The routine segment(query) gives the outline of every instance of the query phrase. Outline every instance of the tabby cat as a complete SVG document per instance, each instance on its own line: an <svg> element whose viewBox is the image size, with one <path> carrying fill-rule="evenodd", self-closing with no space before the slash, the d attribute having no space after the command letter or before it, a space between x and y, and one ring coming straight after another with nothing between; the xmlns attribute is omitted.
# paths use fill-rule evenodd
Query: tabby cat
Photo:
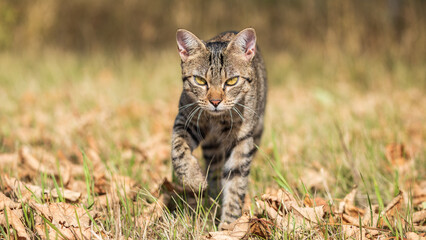
<svg viewBox="0 0 426 240"><path fill-rule="evenodd" d="M220 192L221 196L221 223L230 223L237 219L241 214L247 188L251 162L257 150L263 130L263 126L267 86L265 65L256 44L256 38L255 29L248 28L239 32L224 32L206 42L202 41L189 31L181 29L177 31L177 40L178 50L181 60L183 88L179 103L179 111L174 123L172 139L172 162L176 176L184 185L196 190L205 190L208 184L209 195L215 198ZM196 158L191 154L200 143L206 163L207 182Z"/></svg>

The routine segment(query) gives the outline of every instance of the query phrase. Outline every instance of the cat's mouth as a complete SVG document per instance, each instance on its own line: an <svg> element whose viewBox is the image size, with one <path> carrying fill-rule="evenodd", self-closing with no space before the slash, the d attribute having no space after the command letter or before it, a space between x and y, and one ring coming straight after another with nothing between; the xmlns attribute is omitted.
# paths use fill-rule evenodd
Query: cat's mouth
<svg viewBox="0 0 426 240"><path fill-rule="evenodd" d="M221 107L216 108L212 107L210 108L208 108L206 112L208 112L210 115L217 116L221 115L227 112L227 110Z"/></svg>
<svg viewBox="0 0 426 240"><path fill-rule="evenodd" d="M224 113L225 111L225 110L214 108L216 109L210 109L208 112L212 115L220 115Z"/></svg>

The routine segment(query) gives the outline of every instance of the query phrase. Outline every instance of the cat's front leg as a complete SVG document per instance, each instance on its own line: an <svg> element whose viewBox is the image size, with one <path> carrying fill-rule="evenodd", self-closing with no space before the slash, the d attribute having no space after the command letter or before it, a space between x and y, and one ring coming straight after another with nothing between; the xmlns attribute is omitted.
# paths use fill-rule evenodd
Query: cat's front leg
<svg viewBox="0 0 426 240"><path fill-rule="evenodd" d="M186 127L179 121L178 117L173 128L172 143L172 152L171 150L172 163L175 174L178 179L185 187L190 187L193 191L204 190L207 188L207 182L202 172L197 159L192 155L192 151L198 146L199 140L195 134L193 133L193 129L190 127Z"/></svg>
<svg viewBox="0 0 426 240"><path fill-rule="evenodd" d="M225 223L231 223L241 216L245 197L248 187L248 178L250 170L250 167L253 157L257 150L253 138L250 133L242 137L238 138L227 152L225 157L226 159L222 174L223 197L222 199L221 224L220 228Z"/></svg>

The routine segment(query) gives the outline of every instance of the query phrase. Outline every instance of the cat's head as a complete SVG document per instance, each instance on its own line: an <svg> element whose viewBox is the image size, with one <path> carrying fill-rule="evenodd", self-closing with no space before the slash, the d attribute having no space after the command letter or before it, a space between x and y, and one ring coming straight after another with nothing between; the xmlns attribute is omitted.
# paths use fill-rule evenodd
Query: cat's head
<svg viewBox="0 0 426 240"><path fill-rule="evenodd" d="M237 34L233 33L229 33L223 34L207 42L202 41L189 31L181 29L177 30L177 37L178 51L181 58L182 76L184 83L184 90L192 102L197 102L199 107L209 113L215 115L227 113L250 91L253 78L254 71L252 62L256 53L256 37L255 30L251 28L247 28Z"/></svg>

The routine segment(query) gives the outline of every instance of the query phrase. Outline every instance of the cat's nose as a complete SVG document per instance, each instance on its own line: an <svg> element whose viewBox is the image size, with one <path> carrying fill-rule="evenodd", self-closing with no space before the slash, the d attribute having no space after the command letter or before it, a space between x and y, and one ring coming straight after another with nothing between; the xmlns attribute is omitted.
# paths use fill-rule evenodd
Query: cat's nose
<svg viewBox="0 0 426 240"><path fill-rule="evenodd" d="M220 102L223 100L216 99L211 99L213 100L209 100L215 108L216 107L220 104Z"/></svg>

